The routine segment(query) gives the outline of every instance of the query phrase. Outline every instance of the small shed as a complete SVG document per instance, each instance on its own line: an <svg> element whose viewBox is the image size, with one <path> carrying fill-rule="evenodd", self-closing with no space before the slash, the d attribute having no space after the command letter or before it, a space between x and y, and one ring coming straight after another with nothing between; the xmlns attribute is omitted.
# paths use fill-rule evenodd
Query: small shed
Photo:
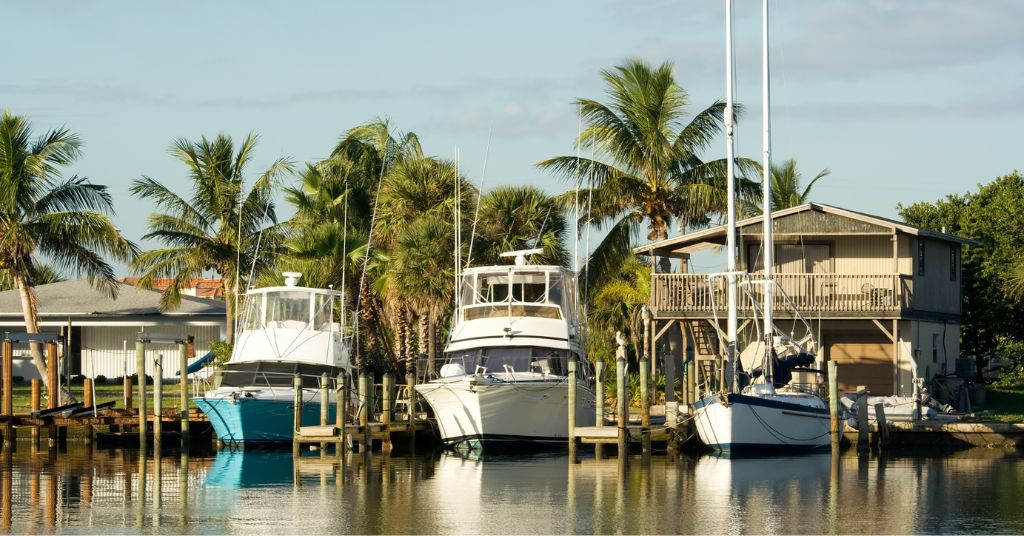
<svg viewBox="0 0 1024 536"><path fill-rule="evenodd" d="M139 331L194 337L194 353L189 362L197 360L207 353L212 342L223 340L225 336L225 304L220 300L182 296L180 306L172 310L160 310L161 293L118 282L117 299L111 298L109 293L97 290L85 278L35 286L42 333L64 334L62 375L113 378L135 373L135 341ZM0 292L0 330L7 332L20 332L25 330L20 294L17 290ZM154 359L159 355L164 355L163 374L168 379L178 375L177 348L147 345L147 374L152 375ZM14 375L27 378L39 377L25 346L15 348Z"/></svg>

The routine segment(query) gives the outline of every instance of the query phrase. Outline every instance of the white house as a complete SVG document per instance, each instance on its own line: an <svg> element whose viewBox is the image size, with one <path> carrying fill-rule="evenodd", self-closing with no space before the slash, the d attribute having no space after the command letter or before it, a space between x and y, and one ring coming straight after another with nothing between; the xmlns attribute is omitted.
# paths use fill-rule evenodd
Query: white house
<svg viewBox="0 0 1024 536"><path fill-rule="evenodd" d="M159 305L161 293L118 282L118 296L114 300L107 293L96 290L84 279L35 286L42 332L65 335L65 347L60 350L65 359L61 375L73 375L119 377L136 372L135 341L139 331L171 335L193 336L195 351L190 363L207 354L211 342L225 339L225 304L219 300L182 296L180 306L171 311L161 311ZM0 332L25 332L19 291L0 291ZM152 344L147 346L146 373L152 375L157 355L164 355L163 369L165 378L175 378L178 372L178 351L176 346ZM30 378L39 376L29 357L27 345L15 346L14 375Z"/></svg>

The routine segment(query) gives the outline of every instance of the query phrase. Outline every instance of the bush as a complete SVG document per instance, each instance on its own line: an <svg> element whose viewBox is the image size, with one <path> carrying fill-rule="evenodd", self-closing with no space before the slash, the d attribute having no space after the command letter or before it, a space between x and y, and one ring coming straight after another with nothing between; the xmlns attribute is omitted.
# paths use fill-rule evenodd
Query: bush
<svg viewBox="0 0 1024 536"><path fill-rule="evenodd" d="M218 369L222 369L227 363L230 360L233 349L231 345L224 341L217 341L210 344L210 351L213 355L213 361L212 366Z"/></svg>
<svg viewBox="0 0 1024 536"><path fill-rule="evenodd" d="M100 384L104 384L107 382L107 378L103 375L97 375L94 379L94 383L98 385Z"/></svg>
<svg viewBox="0 0 1024 536"><path fill-rule="evenodd" d="M1024 341L1004 337L999 340L997 344L997 354L1000 359L1004 359L1009 361L1013 364L1010 369L1003 372L993 385L1000 387L1013 387L1024 386Z"/></svg>
<svg viewBox="0 0 1024 536"><path fill-rule="evenodd" d="M72 376L71 380L71 384L74 385L83 385L84 383L85 378L84 376L79 374L79 375Z"/></svg>
<svg viewBox="0 0 1024 536"><path fill-rule="evenodd" d="M19 385L23 383L25 379L23 376L13 376L12 379L13 383L18 384L20 384Z"/></svg>

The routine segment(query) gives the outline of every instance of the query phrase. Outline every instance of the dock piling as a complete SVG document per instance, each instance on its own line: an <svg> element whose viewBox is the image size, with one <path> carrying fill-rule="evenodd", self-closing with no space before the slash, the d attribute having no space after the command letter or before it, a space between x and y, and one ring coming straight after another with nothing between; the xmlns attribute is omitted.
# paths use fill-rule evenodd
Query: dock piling
<svg viewBox="0 0 1024 536"><path fill-rule="evenodd" d="M162 419L163 399L162 395L163 383L162 355L157 355L154 365L154 374L153 405L154 417L153 424L154 446L154 457L159 461L160 454L159 450L162 437Z"/></svg>
<svg viewBox="0 0 1024 536"><path fill-rule="evenodd" d="M341 441L336 444L336 453L343 461L344 457L343 449L346 444L345 429L348 406L348 390L347 385L348 381L346 372L340 372L337 377L335 386L336 424Z"/></svg>
<svg viewBox="0 0 1024 536"><path fill-rule="evenodd" d="M889 429L886 420L883 403L878 403L874 405L876 420L879 436L879 447L887 447L889 444Z"/></svg>
<svg viewBox="0 0 1024 536"><path fill-rule="evenodd" d="M30 402L31 411L34 412L41 410L41 381L38 377L31 380L31 397ZM36 425L32 427L31 436L32 446L33 452L39 449L40 427Z"/></svg>
<svg viewBox="0 0 1024 536"><path fill-rule="evenodd" d="M838 366L834 361L830 360L827 366L828 378L830 421L830 429L832 445L834 449L838 448L840 442L842 437L842 424L840 419L838 385Z"/></svg>
<svg viewBox="0 0 1024 536"><path fill-rule="evenodd" d="M616 400L617 406L617 423L618 431L617 438L618 456L620 461L625 460L627 455L628 447L628 402L626 398L626 366L625 349L624 345L620 345L617 350L616 357L616 368L617 396Z"/></svg>
<svg viewBox="0 0 1024 536"><path fill-rule="evenodd" d="M599 359L595 364L595 427L604 427L605 409L605 397L603 376L604 370L604 361ZM595 443L595 459L604 459L604 451L603 444L599 443Z"/></svg>
<svg viewBox="0 0 1024 536"><path fill-rule="evenodd" d="M14 415L13 408L13 342L6 338L2 343L2 349L0 349L0 354L2 354L2 374L3 392L2 411L6 421L4 429L3 445L4 449L10 449L13 445L15 438L12 420Z"/></svg>
<svg viewBox="0 0 1024 536"><path fill-rule="evenodd" d="M639 364L640 384L640 398L642 453L646 456L650 454L651 448L649 430L650 430L649 379L650 362L645 355L641 359Z"/></svg>
<svg viewBox="0 0 1024 536"><path fill-rule="evenodd" d="M867 398L868 393L865 386L858 386L856 402L857 406L858 438L857 448L859 452L865 451L869 450L869 426Z"/></svg>
<svg viewBox="0 0 1024 536"><path fill-rule="evenodd" d="M188 385L188 361L189 353L187 344L183 342L179 342L178 346L179 354L179 369L180 373L179 384L179 400L181 444L182 449L186 449L190 442L190 427L189 408Z"/></svg>
<svg viewBox="0 0 1024 536"><path fill-rule="evenodd" d="M415 359L410 359L407 365L406 379L407 389L407 416L410 442L410 446L415 452L415 440L416 432L415 427L416 409L416 396L415 385L416 387Z"/></svg>
<svg viewBox="0 0 1024 536"><path fill-rule="evenodd" d="M390 427L392 420L392 414L394 403L395 379L393 373L385 373L382 379L382 420L384 431L384 436L382 448L386 453L392 450Z"/></svg>
<svg viewBox="0 0 1024 536"><path fill-rule="evenodd" d="M293 433L294 437L293 442L293 456L299 456L300 443L297 440L302 423L302 404L303 402L301 377L297 372L293 379Z"/></svg>
<svg viewBox="0 0 1024 536"><path fill-rule="evenodd" d="M139 394L138 392L139 404L138 412L139 422L139 443L141 452L140 456L145 456L146 449L147 425L146 390L145 359L145 343L140 340L136 340L136 372Z"/></svg>
<svg viewBox="0 0 1024 536"><path fill-rule="evenodd" d="M568 362L568 398L567 402L568 412L567 418L568 430L568 441L570 464L580 463L577 453L577 440L575 428L576 414L577 374L577 364L574 359L570 358Z"/></svg>

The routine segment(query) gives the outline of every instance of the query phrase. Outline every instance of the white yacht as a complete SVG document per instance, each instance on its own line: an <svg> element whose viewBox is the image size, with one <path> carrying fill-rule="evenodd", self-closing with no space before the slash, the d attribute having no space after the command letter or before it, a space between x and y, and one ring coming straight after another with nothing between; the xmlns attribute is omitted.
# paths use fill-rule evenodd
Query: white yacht
<svg viewBox="0 0 1024 536"><path fill-rule="evenodd" d="M196 404L208 417L219 439L224 443L235 444L292 441L294 425L294 377L298 373L301 377L304 404L303 417L305 422L316 422L320 413L319 381L324 372L332 382L343 371L352 369L342 324L336 320L343 320L343 292L297 286L300 273L284 273L286 285L249 290L245 295L242 315L231 358L222 372L220 386L195 398ZM331 404L332 423L335 409Z"/></svg>
<svg viewBox="0 0 1024 536"><path fill-rule="evenodd" d="M576 424L580 426L593 425L595 418L594 392L590 384L591 368L585 356L575 279L571 272L561 267L529 265L525 259L541 250L524 250L502 254L516 259L514 264L465 269L461 277L460 299L439 377L415 387L432 408L443 442L449 446L466 446L472 448L486 444L513 442L565 443L568 435L568 362L577 362Z"/></svg>

